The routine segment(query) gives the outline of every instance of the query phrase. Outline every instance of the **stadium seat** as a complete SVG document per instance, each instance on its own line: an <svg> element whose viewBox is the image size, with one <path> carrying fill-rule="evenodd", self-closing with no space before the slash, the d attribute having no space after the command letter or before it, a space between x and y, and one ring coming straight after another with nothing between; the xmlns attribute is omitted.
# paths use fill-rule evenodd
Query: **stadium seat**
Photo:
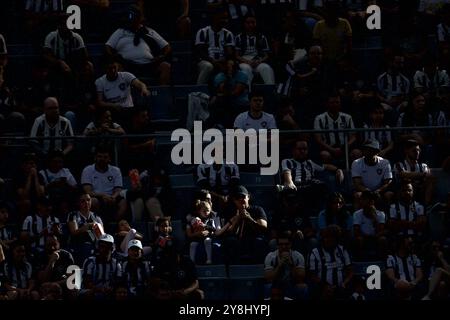
<svg viewBox="0 0 450 320"><path fill-rule="evenodd" d="M236 300L253 300L262 299L264 294L264 265L229 265L229 299Z"/></svg>
<svg viewBox="0 0 450 320"><path fill-rule="evenodd" d="M436 201L445 201L447 197L447 195L450 191L450 173L446 172L439 168L434 168L436 169L431 169L432 174L437 178L435 197Z"/></svg>
<svg viewBox="0 0 450 320"><path fill-rule="evenodd" d="M211 266L196 266L200 289L204 291L206 300L225 300L227 297L227 274L225 265L213 265Z"/></svg>
<svg viewBox="0 0 450 320"><path fill-rule="evenodd" d="M186 238L183 224L181 220L173 220L171 222L173 233L172 233L174 238L178 243L179 249L183 249L184 248L185 240Z"/></svg>

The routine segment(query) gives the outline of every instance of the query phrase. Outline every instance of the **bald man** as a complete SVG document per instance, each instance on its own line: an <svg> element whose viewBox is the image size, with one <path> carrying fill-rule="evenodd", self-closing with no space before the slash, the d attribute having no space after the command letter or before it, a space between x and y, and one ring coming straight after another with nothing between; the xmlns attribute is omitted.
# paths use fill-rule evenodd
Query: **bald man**
<svg viewBox="0 0 450 320"><path fill-rule="evenodd" d="M56 97L47 97L44 102L44 114L36 118L33 125L30 136L33 137L65 137L74 135L70 121L66 118L60 115L59 103ZM47 140L43 140L39 142L41 152L45 154L52 150L58 149L63 151L64 155L66 155L74 148L72 140L51 139Z"/></svg>

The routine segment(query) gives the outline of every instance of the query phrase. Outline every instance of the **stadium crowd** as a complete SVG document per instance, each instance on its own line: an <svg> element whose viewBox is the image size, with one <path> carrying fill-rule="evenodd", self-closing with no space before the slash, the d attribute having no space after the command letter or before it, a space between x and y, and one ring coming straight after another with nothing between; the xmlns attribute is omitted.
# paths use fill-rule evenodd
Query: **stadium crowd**
<svg viewBox="0 0 450 320"><path fill-rule="evenodd" d="M355 266L377 264L383 271L380 299L450 299L450 189L444 190L438 176L450 177L450 66L450 2L446 0L349 1L343 0L188 0L142 1L25 0L0 3L0 300L45 300L210 299L208 288L202 287L198 270L214 266L263 265L264 271L255 268L253 276L262 280L254 299L312 299L367 300L372 297L365 284L367 274ZM168 144L162 136L179 127L190 127L184 119L158 119L156 110L175 108L190 112L209 129L280 129L280 172L264 187L258 174L260 165L206 163L196 166L170 164ZM182 104L164 105L152 102L153 89L188 86ZM368 30L366 8L373 3L382 8L382 30ZM82 9L82 30L68 29L66 8L73 3ZM69 288L67 269L76 264L83 270L81 288ZM178 63L179 45L187 49L191 73ZM180 171L191 178L187 190L176 191ZM91 54L93 43L101 44L101 53ZM31 55L17 53L24 46ZM246 183L248 177L256 177L254 183Z"/></svg>

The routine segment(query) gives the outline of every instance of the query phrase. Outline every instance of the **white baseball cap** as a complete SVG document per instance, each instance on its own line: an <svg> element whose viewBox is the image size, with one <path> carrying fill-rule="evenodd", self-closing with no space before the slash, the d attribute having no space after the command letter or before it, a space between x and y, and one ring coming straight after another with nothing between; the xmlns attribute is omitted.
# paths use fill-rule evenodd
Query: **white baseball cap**
<svg viewBox="0 0 450 320"><path fill-rule="evenodd" d="M134 240L130 240L128 243L127 249L129 249L133 247L138 247L139 249L143 249L143 248L142 244L140 240L132 239Z"/></svg>
<svg viewBox="0 0 450 320"><path fill-rule="evenodd" d="M112 236L108 234L104 234L100 237L99 241L107 242L113 244L114 244L114 240L113 236Z"/></svg>

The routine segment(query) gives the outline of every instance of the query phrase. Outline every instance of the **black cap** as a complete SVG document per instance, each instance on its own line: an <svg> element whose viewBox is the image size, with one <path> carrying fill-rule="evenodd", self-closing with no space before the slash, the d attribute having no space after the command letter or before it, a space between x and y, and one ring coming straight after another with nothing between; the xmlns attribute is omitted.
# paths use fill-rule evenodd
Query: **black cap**
<svg viewBox="0 0 450 320"><path fill-rule="evenodd" d="M248 196L249 194L248 190L244 187L244 186L240 185L236 187L232 190L232 197L244 196Z"/></svg>

